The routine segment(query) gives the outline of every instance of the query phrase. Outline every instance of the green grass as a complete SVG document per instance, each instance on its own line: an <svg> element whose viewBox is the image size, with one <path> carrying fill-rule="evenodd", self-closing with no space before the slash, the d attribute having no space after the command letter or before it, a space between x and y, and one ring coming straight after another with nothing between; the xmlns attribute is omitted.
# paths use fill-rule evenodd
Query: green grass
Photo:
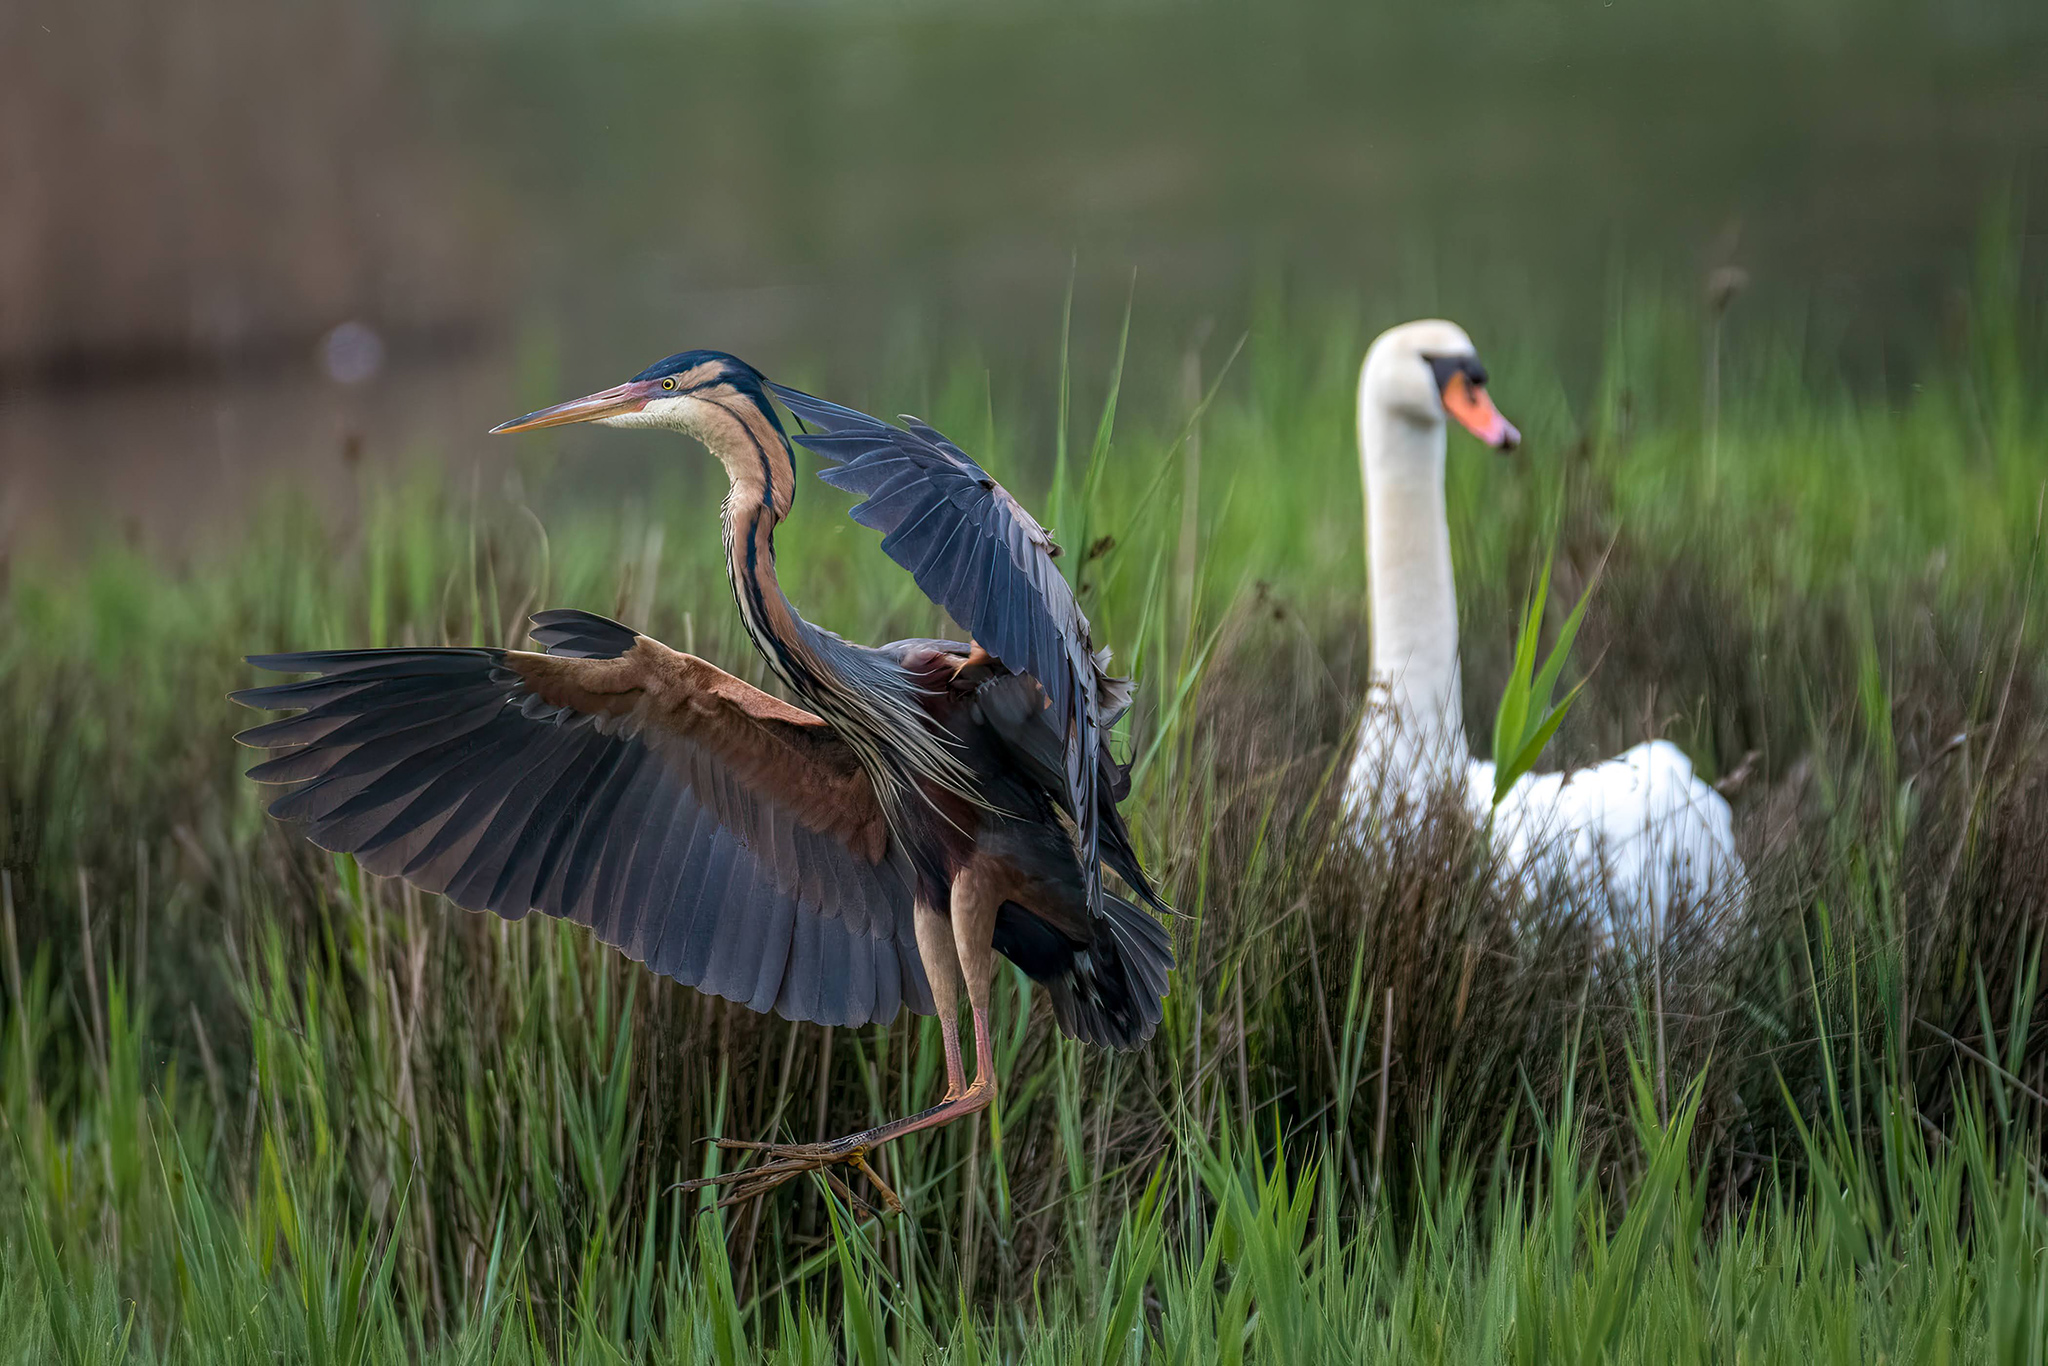
<svg viewBox="0 0 2048 1366"><path fill-rule="evenodd" d="M1012 975L997 1001L1002 1101L986 1118L895 1146L883 1164L910 1213L858 1226L817 1186L703 1218L673 1185L710 1168L705 1134L814 1136L903 1112L936 1093L941 1058L931 1021L841 1032L762 1019L655 979L561 924L470 916L323 854L266 821L229 737L246 651L517 638L523 613L546 604L600 609L762 681L730 608L714 532L715 469L681 447L649 497L611 515L436 480L366 486L359 515L323 519L284 500L177 572L114 544L8 568L0 614L0 868L5 870L0 1355L25 1361L814 1360L2042 1361L2048 1338L2048 1204L2039 1138L2048 1074L2038 963L2048 932L2048 691L2039 514L2048 439L2039 313L1987 287L1966 340L1900 394L1851 393L1784 338L1730 342L1709 433L1696 310L1654 293L1619 301L1599 388L1572 395L1534 348L1481 332L1501 404L1530 435L1520 464L1454 445L1451 488L1472 735L1483 742L1514 656L1517 611L1557 521L1554 612L1607 557L1561 686L1586 682L1547 756L1566 763L1667 734L1711 777L1748 769L1734 800L1758 898L1738 933L1680 920L1660 952L1599 959L1571 907L1504 904L1473 831L1454 822L1363 851L1333 844L1327 786L1361 695L1363 574L1350 386L1374 318L1266 315L1200 415L1118 399L1120 375L1077 381L1057 489L1047 422L963 368L846 400L926 412L1053 520L1101 636L1142 681L1130 733L1138 838L1188 920L1165 1023L1146 1051L1112 1058L1061 1041ZM940 620L825 486L807 482L780 542L790 592L814 620L867 639L932 632ZM522 487L550 490L576 474L540 459Z"/></svg>

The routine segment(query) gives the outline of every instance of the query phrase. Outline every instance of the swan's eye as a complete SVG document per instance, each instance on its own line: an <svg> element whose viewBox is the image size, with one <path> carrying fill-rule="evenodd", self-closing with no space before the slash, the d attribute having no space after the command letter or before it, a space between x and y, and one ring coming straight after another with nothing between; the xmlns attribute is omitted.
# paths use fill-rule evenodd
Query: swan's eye
<svg viewBox="0 0 2048 1366"><path fill-rule="evenodd" d="M1450 385L1464 370L1466 359L1461 357L1438 357L1433 356L1425 358L1431 370L1436 389L1440 394L1446 391Z"/></svg>
<svg viewBox="0 0 2048 1366"><path fill-rule="evenodd" d="M1436 388L1440 394L1448 392L1453 382L1462 377L1474 386L1484 386L1488 379L1488 372L1475 356L1465 354L1450 356L1430 356L1424 357L1431 369Z"/></svg>

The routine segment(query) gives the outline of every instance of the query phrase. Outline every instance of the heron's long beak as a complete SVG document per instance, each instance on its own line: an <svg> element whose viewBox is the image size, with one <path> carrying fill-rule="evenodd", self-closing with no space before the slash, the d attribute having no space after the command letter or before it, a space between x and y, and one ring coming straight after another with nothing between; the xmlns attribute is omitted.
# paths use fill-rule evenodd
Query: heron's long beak
<svg viewBox="0 0 2048 1366"><path fill-rule="evenodd" d="M577 423L589 422L642 410L650 397L659 392L658 382L630 381L618 386L542 409L490 428L491 434L515 433Z"/></svg>
<svg viewBox="0 0 2048 1366"><path fill-rule="evenodd" d="M1445 410L1478 439L1502 453L1513 450L1520 442L1520 432L1498 412L1483 386L1473 383L1469 375L1458 373L1445 385L1442 395Z"/></svg>

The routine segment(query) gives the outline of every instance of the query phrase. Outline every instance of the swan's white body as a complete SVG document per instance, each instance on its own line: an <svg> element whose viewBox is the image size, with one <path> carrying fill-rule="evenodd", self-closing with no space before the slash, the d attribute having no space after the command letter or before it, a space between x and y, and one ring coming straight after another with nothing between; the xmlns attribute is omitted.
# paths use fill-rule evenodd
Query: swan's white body
<svg viewBox="0 0 2048 1366"><path fill-rule="evenodd" d="M1701 904L1743 895L1744 880L1727 802L1695 776L1687 756L1667 741L1646 742L1611 760L1571 772L1526 775L1494 806L1495 765L1472 759L1462 724L1456 603L1445 504L1446 412L1436 367L1474 355L1469 337L1452 323L1429 320L1392 329L1372 344L1360 375L1358 422L1365 488L1371 605L1371 695L1346 790L1355 813L1419 812L1429 797L1447 788L1460 793L1474 822L1489 830L1503 875L1529 894L1560 894L1583 906L1609 934L1632 926L1660 933L1674 903ZM1513 444L1514 430L1482 403L1501 445Z"/></svg>

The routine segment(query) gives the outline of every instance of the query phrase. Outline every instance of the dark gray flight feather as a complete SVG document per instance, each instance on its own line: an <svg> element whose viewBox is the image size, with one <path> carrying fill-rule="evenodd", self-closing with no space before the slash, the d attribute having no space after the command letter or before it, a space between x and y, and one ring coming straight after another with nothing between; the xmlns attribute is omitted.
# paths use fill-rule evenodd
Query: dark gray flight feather
<svg viewBox="0 0 2048 1366"><path fill-rule="evenodd" d="M1089 623L1052 559L1052 539L1019 503L958 447L928 425L908 417L901 428L786 386L768 387L798 418L822 430L792 437L836 466L820 473L824 481L865 499L850 512L855 521L883 533L882 549L912 574L924 592L970 631L975 641L1014 672L1031 674L1044 689L1057 730L1063 737L1062 780L1073 814L1091 910L1101 913L1101 823L1098 802L1105 733L1129 705L1130 683L1107 674L1107 653L1092 648Z"/></svg>
<svg viewBox="0 0 2048 1366"><path fill-rule="evenodd" d="M237 692L233 700L258 709L305 709L237 737L272 754L250 776L284 787L271 813L305 822L312 842L462 904L517 919L534 910L581 924L632 958L700 989L793 1019L851 1026L892 1019L901 1004L928 1015L933 1007L915 941L909 868L898 854L873 865L738 780L713 753L671 734L655 745L593 716L542 702L493 649L395 649L258 656L259 667L320 677ZM557 655L603 659L625 654L637 637L630 629L593 614L558 610L535 616L533 636Z"/></svg>

